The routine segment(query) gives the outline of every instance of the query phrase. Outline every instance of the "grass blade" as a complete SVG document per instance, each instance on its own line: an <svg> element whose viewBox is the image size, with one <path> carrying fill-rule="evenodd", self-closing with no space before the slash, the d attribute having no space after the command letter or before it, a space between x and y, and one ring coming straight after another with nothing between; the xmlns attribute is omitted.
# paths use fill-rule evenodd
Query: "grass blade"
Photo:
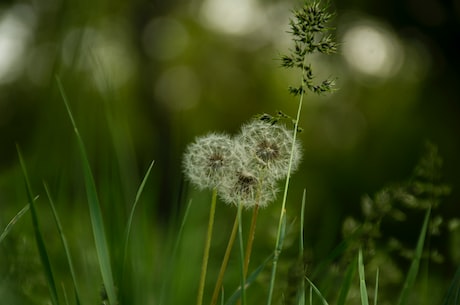
<svg viewBox="0 0 460 305"><path fill-rule="evenodd" d="M66 238L63 232L63 229L57 212L52 198L46 183L44 183L44 187L47 194L52 211L55 222L58 229L59 233L65 252L70 271L76 298L76 303L77 305L81 304L80 299L80 292L77 283L75 271L72 260L70 252Z"/></svg>
<svg viewBox="0 0 460 305"><path fill-rule="evenodd" d="M374 301L374 305L377 305L378 301L378 295L379 279L379 269L377 269L376 275L375 286Z"/></svg>
<svg viewBox="0 0 460 305"><path fill-rule="evenodd" d="M121 267L119 282L122 283L123 281L123 277L124 267L126 263L127 254L130 235L135 211L141 195L145 186L147 180L153 167L154 163L154 161L152 161L137 191L136 195L135 200L131 209L130 215L126 226L125 237L123 243L123 252L121 260Z"/></svg>
<svg viewBox="0 0 460 305"><path fill-rule="evenodd" d="M322 295L318 288L313 284L308 277L305 277L305 279L309 282L310 286L319 298L323 305L329 305L325 298Z"/></svg>
<svg viewBox="0 0 460 305"><path fill-rule="evenodd" d="M0 244L6 237L9 233L16 222L28 211L30 207L28 203L27 205L22 208L11 220L6 226L2 233L0 235ZM37 196L35 199L38 198Z"/></svg>
<svg viewBox="0 0 460 305"><path fill-rule="evenodd" d="M55 282L49 258L40 229L39 222L32 191L25 164L18 145L17 150L19 158L20 163L23 173L27 196L31 213L32 220L34 233L41 262L44 268L45 275L48 286L50 293L51 303L54 305L58 305L59 301L57 292L57 288Z"/></svg>
<svg viewBox="0 0 460 305"><path fill-rule="evenodd" d="M59 90L64 102L76 136L82 162L84 179L93 233L100 268L105 291L106 291L108 299L110 305L114 305L117 303L116 292L114 283L108 246L104 227L102 214L93 176L84 144L77 127L63 87L59 77L56 77Z"/></svg>
<svg viewBox="0 0 460 305"><path fill-rule="evenodd" d="M411 265L398 300L398 305L402 305L406 304L410 291L414 285L417 275L421 259L429 220L431 211L429 208L426 212L423 224L418 240L415 252L415 256L412 261Z"/></svg>
<svg viewBox="0 0 460 305"><path fill-rule="evenodd" d="M362 249L359 250L358 259L358 270L360 282L360 286L361 304L364 305L369 305L367 289L365 281L365 273L363 259Z"/></svg>
<svg viewBox="0 0 460 305"><path fill-rule="evenodd" d="M453 280L444 298L442 305L455 305L460 304L460 266L457 270Z"/></svg>
<svg viewBox="0 0 460 305"><path fill-rule="evenodd" d="M356 272L357 263L355 258L352 263L348 266L341 288L337 303L337 305L345 305L346 300L350 289L351 287L352 281Z"/></svg>
<svg viewBox="0 0 460 305"><path fill-rule="evenodd" d="M171 271L167 273L161 289L160 296L158 304L164 304L164 300L166 296L170 289L170 284L172 275L174 274L174 270L175 266L174 262L176 258L178 250L182 240L183 232L184 227L189 214L190 209L192 204L192 200L190 200L187 206L178 232L175 240L172 252L168 261L168 267L167 269Z"/></svg>
<svg viewBox="0 0 460 305"><path fill-rule="evenodd" d="M302 268L302 272L304 273L305 272L304 267L304 220L306 197L306 189L304 189L302 199L301 210L299 240L299 258ZM298 289L297 296L297 304L300 305L305 305L305 282L302 278L302 280Z"/></svg>

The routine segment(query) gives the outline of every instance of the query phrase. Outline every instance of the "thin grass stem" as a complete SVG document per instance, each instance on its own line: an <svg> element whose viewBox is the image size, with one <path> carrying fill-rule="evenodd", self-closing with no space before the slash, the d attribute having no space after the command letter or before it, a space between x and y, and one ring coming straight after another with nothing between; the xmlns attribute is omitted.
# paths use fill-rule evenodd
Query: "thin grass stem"
<svg viewBox="0 0 460 305"><path fill-rule="evenodd" d="M378 301L378 296L379 280L379 268L377 268L375 284L374 301L374 305L377 305Z"/></svg>
<svg viewBox="0 0 460 305"><path fill-rule="evenodd" d="M282 245L281 234L283 221L285 224L286 210L286 205L291 173L295 148L296 137L299 124L303 101L304 95L303 89L300 96L298 108L295 122L293 138L288 170L284 189L283 198L279 220L275 249L275 255L273 261L270 283L268 294L267 305L271 305L272 301L277 269L277 264L280 253L282 249L281 243ZM302 76L302 89L305 85L305 81Z"/></svg>
<svg viewBox="0 0 460 305"><path fill-rule="evenodd" d="M217 189L213 189L212 196L210 211L209 219L205 244L201 272L198 292L197 299L197 305L202 305L203 301L205 283L206 279L207 266L209 258L209 253L211 242L213 230L214 219L216 206L217 196Z"/></svg>

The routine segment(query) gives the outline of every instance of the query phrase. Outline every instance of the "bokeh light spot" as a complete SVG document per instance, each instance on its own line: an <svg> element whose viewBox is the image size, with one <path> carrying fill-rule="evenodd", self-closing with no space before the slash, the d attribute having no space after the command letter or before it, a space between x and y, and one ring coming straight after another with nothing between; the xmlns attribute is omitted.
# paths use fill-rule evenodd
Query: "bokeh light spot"
<svg viewBox="0 0 460 305"><path fill-rule="evenodd" d="M403 60L403 52L400 44L393 32L382 25L372 21L363 19L359 21L348 24L342 39L344 42L342 50L344 57L351 68L357 72L364 75L379 78L389 78L398 72Z"/></svg>
<svg viewBox="0 0 460 305"><path fill-rule="evenodd" d="M252 32L258 25L261 21L261 17L259 13L261 10L258 6L256 1L252 0L205 0L201 8L201 14L205 24L213 29L227 34L242 35Z"/></svg>
<svg viewBox="0 0 460 305"><path fill-rule="evenodd" d="M23 59L26 54L28 44L32 38L37 16L32 8L26 5L14 5L0 16L0 84L4 83L8 83L15 80L19 76L23 69L24 65L24 61Z"/></svg>

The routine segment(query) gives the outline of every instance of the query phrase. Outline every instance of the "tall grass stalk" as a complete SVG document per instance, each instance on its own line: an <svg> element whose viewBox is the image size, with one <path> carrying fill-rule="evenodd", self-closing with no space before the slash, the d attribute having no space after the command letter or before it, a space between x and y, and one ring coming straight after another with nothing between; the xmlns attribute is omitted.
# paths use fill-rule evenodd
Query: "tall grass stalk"
<svg viewBox="0 0 460 305"><path fill-rule="evenodd" d="M91 169L83 140L79 132L60 78L56 76L59 91L64 102L77 139L82 164L86 191L94 239L100 268L105 291L107 294L109 305L116 305L117 301L116 292L111 264L111 262L101 209L93 175Z"/></svg>
<svg viewBox="0 0 460 305"><path fill-rule="evenodd" d="M215 187L212 192L212 197L208 224L203 256L202 263L201 272L198 291L197 298L197 305L202 305L203 301L204 291L206 278L208 259L209 261L209 254L212 237L214 220L216 206L217 196L217 190Z"/></svg>
<svg viewBox="0 0 460 305"><path fill-rule="evenodd" d="M302 107L304 96L303 89L299 99L299 103L296 116L294 130L293 138L293 142L287 175L285 182L283 197L279 219L278 224L277 234L275 246L275 255L273 261L272 269L269 288L267 301L267 305L271 305L272 301L273 294L276 276L278 259L282 249L282 240L283 222L285 226L286 209L286 205L289 187L291 171L293 159L295 148L294 144L296 140L298 130ZM302 76L302 87L306 86L305 85L305 81Z"/></svg>

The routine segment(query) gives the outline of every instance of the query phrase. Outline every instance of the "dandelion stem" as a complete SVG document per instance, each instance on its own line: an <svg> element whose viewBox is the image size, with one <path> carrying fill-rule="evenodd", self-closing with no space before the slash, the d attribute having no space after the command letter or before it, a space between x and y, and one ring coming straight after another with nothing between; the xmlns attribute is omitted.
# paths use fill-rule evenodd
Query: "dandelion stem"
<svg viewBox="0 0 460 305"><path fill-rule="evenodd" d="M206 277L207 265L209 258L209 252L211 243L215 212L217 197L217 191L214 187L212 194L212 198L210 212L206 238L203 257L199 287L197 299L197 305L202 305L203 301L204 290Z"/></svg>
<svg viewBox="0 0 460 305"><path fill-rule="evenodd" d="M219 273L214 290L211 301L210 305L214 305L218 302L217 301L222 284L224 276L228 263L228 262L234 242L235 241L239 222L238 213L235 218L235 219L230 237L227 246L221 266Z"/></svg>
<svg viewBox="0 0 460 305"><path fill-rule="evenodd" d="M259 209L259 205L257 203L254 207L251 222L248 238L246 248L245 258L244 261L244 273L245 277L247 275L252 249L254 239L255 235L255 231L257 220L258 213Z"/></svg>
<svg viewBox="0 0 460 305"><path fill-rule="evenodd" d="M242 212L243 204L240 202L238 206L238 230L239 244L240 252L241 280L241 301L243 305L247 304L246 303L246 296L245 292L246 286L246 277L244 271L244 248L243 244L242 223Z"/></svg>

